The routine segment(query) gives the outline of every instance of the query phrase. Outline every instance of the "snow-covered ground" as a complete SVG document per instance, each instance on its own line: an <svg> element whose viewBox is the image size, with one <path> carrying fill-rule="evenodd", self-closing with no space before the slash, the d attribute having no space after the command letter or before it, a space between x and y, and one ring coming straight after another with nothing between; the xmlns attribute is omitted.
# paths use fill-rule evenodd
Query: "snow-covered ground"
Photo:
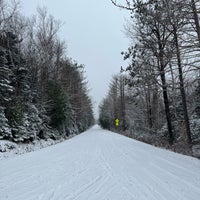
<svg viewBox="0 0 200 200"><path fill-rule="evenodd" d="M97 125L86 132L62 143L39 150L11 158L0 160L0 200L200 200L200 160L153 147L114 133L100 129Z"/></svg>

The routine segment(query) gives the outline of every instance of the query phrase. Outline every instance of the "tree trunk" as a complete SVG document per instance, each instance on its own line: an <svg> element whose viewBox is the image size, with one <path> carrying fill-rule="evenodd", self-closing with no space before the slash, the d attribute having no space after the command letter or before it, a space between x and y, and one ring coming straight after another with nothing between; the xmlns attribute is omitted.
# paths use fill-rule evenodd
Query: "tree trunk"
<svg viewBox="0 0 200 200"><path fill-rule="evenodd" d="M199 48L200 46L200 27L198 15L195 2L194 0L191 0L191 4L193 15L196 28L197 36L198 36Z"/></svg>
<svg viewBox="0 0 200 200"><path fill-rule="evenodd" d="M173 112L173 118L175 118L175 120L178 120L178 117L176 107L175 91L176 84L175 81L174 73L172 68L172 64L170 60L169 65L170 70L172 81L172 98Z"/></svg>
<svg viewBox="0 0 200 200"><path fill-rule="evenodd" d="M126 130L126 126L125 113L125 96L124 92L125 86L124 79L122 76L120 79L120 94L121 108L122 125L123 132L124 131Z"/></svg>
<svg viewBox="0 0 200 200"><path fill-rule="evenodd" d="M162 88L163 92L162 90L164 101L165 111L167 122L168 131L169 135L169 143L172 144L173 144L173 140L174 140L172 128L171 119L170 111L169 106L169 101L167 91L166 81L164 69L162 66L161 68L160 74L162 83Z"/></svg>
<svg viewBox="0 0 200 200"><path fill-rule="evenodd" d="M174 26L174 36L176 49L176 53L178 64L179 80L181 96L182 100L184 116L185 127L187 136L187 142L190 143L191 143L191 135L189 119L188 115L187 106L185 90L183 77L182 66L180 52L178 40L178 38L177 32Z"/></svg>
<svg viewBox="0 0 200 200"><path fill-rule="evenodd" d="M167 90L167 86L165 74L165 66L163 56L164 56L162 40L161 41L160 36L158 32L159 48L159 56L158 60L160 61L160 74L162 85L162 90L164 102L166 118L167 119L167 123L169 138L169 144L173 144L174 138L172 128L171 117L170 113L169 102Z"/></svg>
<svg viewBox="0 0 200 200"><path fill-rule="evenodd" d="M153 95L151 104L152 116L152 128L155 130L153 131L157 131L159 122L159 110L158 95L158 89L156 85L155 86L153 89Z"/></svg>
<svg viewBox="0 0 200 200"><path fill-rule="evenodd" d="M115 119L119 118L118 104L117 100L118 102L118 79L117 77L115 81L114 79L115 83L114 81L114 87L112 88L113 90L113 104L114 118Z"/></svg>
<svg viewBox="0 0 200 200"><path fill-rule="evenodd" d="M150 89L148 85L147 90L146 98L147 112L147 117L148 125L148 129L151 130L153 126L152 117L152 111L151 100Z"/></svg>

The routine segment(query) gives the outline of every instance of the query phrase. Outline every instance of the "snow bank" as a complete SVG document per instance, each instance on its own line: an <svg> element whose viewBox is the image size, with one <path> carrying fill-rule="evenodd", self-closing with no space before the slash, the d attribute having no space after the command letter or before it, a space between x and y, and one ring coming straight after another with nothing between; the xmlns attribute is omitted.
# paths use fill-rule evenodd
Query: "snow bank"
<svg viewBox="0 0 200 200"><path fill-rule="evenodd" d="M5 158L12 157L17 156L15 155L20 155L25 153L30 152L47 147L58 143L64 141L64 139L56 140L48 139L46 140L36 140L31 143L25 144L16 144L16 143L5 140L0 140L0 160Z"/></svg>

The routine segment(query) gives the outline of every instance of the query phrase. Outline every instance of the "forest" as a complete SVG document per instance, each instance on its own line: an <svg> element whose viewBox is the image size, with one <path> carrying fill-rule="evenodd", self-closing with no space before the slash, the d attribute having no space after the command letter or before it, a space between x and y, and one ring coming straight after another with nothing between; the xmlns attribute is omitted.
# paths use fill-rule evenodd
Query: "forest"
<svg viewBox="0 0 200 200"><path fill-rule="evenodd" d="M59 32L61 28L62 22L49 15L46 8L38 8L36 14L32 17L26 17L21 13L19 1L12 1L0 0L0 140L8 140L20 143L31 142L37 139L46 139L50 138L54 140L61 138L65 138L72 134L77 134L87 129L94 123L92 100L89 95L89 91L86 78L84 72L84 65L77 62L67 56L67 43L59 37Z"/></svg>
<svg viewBox="0 0 200 200"><path fill-rule="evenodd" d="M124 27L126 35L130 40L132 44L126 50L121 53L124 59L129 64L121 67L121 73L114 75L110 83L109 90L99 107L100 113L99 123L103 128L115 130L129 136L155 145L168 147L180 151L188 150L200 144L200 45L200 26L199 22L200 0L152 0L140 1L142 0L123 1L111 0L114 6L119 7L126 10L130 13L130 17ZM119 127L116 126L115 119L119 119L120 123Z"/></svg>

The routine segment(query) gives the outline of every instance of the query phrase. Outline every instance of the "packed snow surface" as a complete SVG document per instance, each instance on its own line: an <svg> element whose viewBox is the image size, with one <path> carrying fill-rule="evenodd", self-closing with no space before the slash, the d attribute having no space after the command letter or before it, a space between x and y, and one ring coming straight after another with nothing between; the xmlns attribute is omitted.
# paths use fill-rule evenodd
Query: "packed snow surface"
<svg viewBox="0 0 200 200"><path fill-rule="evenodd" d="M111 132L100 129L97 125L86 132L62 143L50 147L11 158L0 160L0 200L200 200L200 160L153 147Z"/></svg>

